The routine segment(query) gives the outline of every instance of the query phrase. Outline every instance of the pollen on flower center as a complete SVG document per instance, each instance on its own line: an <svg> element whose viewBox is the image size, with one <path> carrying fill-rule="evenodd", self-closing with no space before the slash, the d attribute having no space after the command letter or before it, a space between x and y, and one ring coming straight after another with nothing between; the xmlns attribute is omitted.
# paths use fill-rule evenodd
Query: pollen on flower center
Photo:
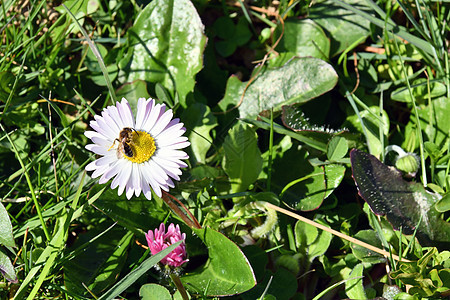
<svg viewBox="0 0 450 300"><path fill-rule="evenodd" d="M144 131L132 131L132 140L130 144L129 144L132 149L133 153L132 157L124 155L123 157L135 163L142 163L149 160L152 156L156 150L156 146L154 140L151 135Z"/></svg>

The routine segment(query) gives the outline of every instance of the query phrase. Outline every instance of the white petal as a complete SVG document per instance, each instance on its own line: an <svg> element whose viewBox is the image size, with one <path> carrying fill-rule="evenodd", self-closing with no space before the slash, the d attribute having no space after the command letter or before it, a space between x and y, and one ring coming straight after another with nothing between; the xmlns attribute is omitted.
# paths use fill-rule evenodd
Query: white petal
<svg viewBox="0 0 450 300"><path fill-rule="evenodd" d="M89 163L85 168L86 171L95 171L93 170L97 169L96 161L93 161Z"/></svg>
<svg viewBox="0 0 450 300"><path fill-rule="evenodd" d="M104 173L109 169L109 165L104 165L102 166L98 166L91 175L92 178L96 178L103 174Z"/></svg>
<svg viewBox="0 0 450 300"><path fill-rule="evenodd" d="M99 146L96 144L89 144L85 146L86 149L99 155L106 155L108 153L107 148Z"/></svg>
<svg viewBox="0 0 450 300"><path fill-rule="evenodd" d="M131 172L131 164L133 164L129 161L124 159L125 160L121 160L121 169L117 175L114 179L111 184L111 189L115 189L118 185L119 187L118 195L120 196L123 192L130 176Z"/></svg>
<svg viewBox="0 0 450 300"><path fill-rule="evenodd" d="M125 98L122 98L122 102L118 103L117 104L118 111L122 121L123 121L124 125L128 125L126 126L129 127L134 128L135 126L132 112L128 102Z"/></svg>
<svg viewBox="0 0 450 300"><path fill-rule="evenodd" d="M144 129L148 132L154 136L154 134L152 134L152 129L155 124L158 120L160 116L164 111L162 110L163 106L160 104L155 104L152 108L147 119L143 125L143 129Z"/></svg>
<svg viewBox="0 0 450 300"><path fill-rule="evenodd" d="M116 124L111 118L109 115L105 114L106 118L98 118L97 122L99 126L104 133L105 136L112 141L117 137L119 132L118 128Z"/></svg>
<svg viewBox="0 0 450 300"><path fill-rule="evenodd" d="M121 130L124 127L126 127L123 122L123 121L120 116L118 110L116 106L109 106L102 112L102 116L103 114L105 118L108 118L108 123L112 123L110 124L115 127L113 129L115 133L116 131L116 137L118 136L117 132Z"/></svg>
<svg viewBox="0 0 450 300"><path fill-rule="evenodd" d="M188 156L184 151L178 150L172 150L167 148L163 148L165 149L158 151L158 155L165 158L169 160L178 159L187 159L188 157Z"/></svg>
<svg viewBox="0 0 450 300"><path fill-rule="evenodd" d="M136 129L143 129L143 126L144 122L148 116L153 105L149 102L154 100L151 99L147 100L144 98L139 98L138 101L137 109L136 122L135 127L136 125Z"/></svg>
<svg viewBox="0 0 450 300"><path fill-rule="evenodd" d="M163 183L167 180L168 176L160 166L152 160L151 160L149 161L148 162L149 166L148 170L147 167L145 170L152 173L154 179L155 178L159 183Z"/></svg>
<svg viewBox="0 0 450 300"><path fill-rule="evenodd" d="M153 157L153 160L163 169L165 173L176 180L180 180L179 176L177 176L183 174L179 168L178 164L175 163L170 161L167 161L157 157Z"/></svg>
<svg viewBox="0 0 450 300"><path fill-rule="evenodd" d="M145 179L148 184L150 184L150 185L155 193L159 197L161 197L162 193L161 190L160 185L154 178L152 173L147 171L147 169L145 168L141 168L141 173ZM147 198L149 199L148 196Z"/></svg>
<svg viewBox="0 0 450 300"><path fill-rule="evenodd" d="M148 183L144 177L145 176L141 176L141 181L142 191L145 197L149 200L153 199L152 198L152 195L149 183Z"/></svg>
<svg viewBox="0 0 450 300"><path fill-rule="evenodd" d="M173 116L173 111L170 109L169 108L158 120L158 121L153 128L151 132L153 136L157 137L169 123Z"/></svg>
<svg viewBox="0 0 450 300"><path fill-rule="evenodd" d="M115 176L120 172L122 165L119 160L115 162L117 163L111 165L108 171L107 170L99 181L100 183L100 180L104 181L103 183L107 182L108 181L113 177Z"/></svg>

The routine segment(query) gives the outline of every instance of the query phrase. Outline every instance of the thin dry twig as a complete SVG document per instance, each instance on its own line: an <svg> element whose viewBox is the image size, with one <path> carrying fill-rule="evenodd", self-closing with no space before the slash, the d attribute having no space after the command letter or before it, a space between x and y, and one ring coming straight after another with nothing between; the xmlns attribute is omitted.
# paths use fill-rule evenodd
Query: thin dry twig
<svg viewBox="0 0 450 300"><path fill-rule="evenodd" d="M332 229L299 215L287 210L274 205L270 203L266 203L267 207L275 210L282 213L299 220L303 222L330 233L341 238L365 248L382 255L386 257L391 257L395 260L403 262L412 262L404 258L401 258L398 256L382 249L380 249L374 246L354 238Z"/></svg>
<svg viewBox="0 0 450 300"><path fill-rule="evenodd" d="M360 81L360 77L359 72L357 67L358 65L357 57L356 52L353 52L354 64L354 68L356 75L356 83L354 88L350 94L352 94L356 91L359 86Z"/></svg>

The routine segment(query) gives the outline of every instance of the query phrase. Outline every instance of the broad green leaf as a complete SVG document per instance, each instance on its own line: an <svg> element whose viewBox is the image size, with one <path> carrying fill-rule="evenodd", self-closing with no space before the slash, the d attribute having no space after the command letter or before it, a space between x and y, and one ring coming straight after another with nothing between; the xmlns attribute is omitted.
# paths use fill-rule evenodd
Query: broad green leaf
<svg viewBox="0 0 450 300"><path fill-rule="evenodd" d="M435 204L439 198L436 194L430 193L424 189L422 184L415 182L408 182L402 179L401 174L380 162L376 157L353 148L350 154L353 176L360 195L369 205L374 213L378 215L385 215L396 230L402 228L402 232L408 235L413 233L417 227L417 237L425 244L431 244L429 243L448 245L450 238L450 224L441 219L440 215L435 209Z"/></svg>
<svg viewBox="0 0 450 300"><path fill-rule="evenodd" d="M311 57L304 57L302 58L293 58L283 66L278 68L267 68L259 74L244 92L247 83L241 83L240 86L227 84L226 96L220 101L226 103L235 103L236 99L241 99L242 94L244 94L243 101L239 108L240 117L256 117L260 112L271 109L280 110L283 105L288 105L296 103L304 103L329 91L336 85L338 77L332 66L325 62L319 59ZM230 92L228 88L234 89Z"/></svg>
<svg viewBox="0 0 450 300"><path fill-rule="evenodd" d="M211 185L218 181L224 181L226 176L222 169L213 167L206 165L200 165L198 166L186 171L187 181L179 182L177 186L178 189L184 192L194 192L199 191Z"/></svg>
<svg viewBox="0 0 450 300"><path fill-rule="evenodd" d="M10 247L14 247L15 245L14 239L12 231L12 227L10 219L8 213L2 203L0 201L0 245L4 245Z"/></svg>
<svg viewBox="0 0 450 300"><path fill-rule="evenodd" d="M137 103L139 98L146 98L146 99L150 98L145 81L141 80L135 80L135 81L122 85L116 92L116 97L119 102L122 98L126 98L129 103L131 108L136 116Z"/></svg>
<svg viewBox="0 0 450 300"><path fill-rule="evenodd" d="M213 26L216 34L221 40L215 41L215 48L217 52L223 57L227 57L234 53L237 47L241 46L248 42L252 35L252 33L248 27L248 22L243 18L239 18L237 24L235 25L231 18L227 16L224 16L217 19Z"/></svg>
<svg viewBox="0 0 450 300"><path fill-rule="evenodd" d="M307 256L311 263L315 258L324 254L327 250L331 242L332 234L328 232L319 229L309 224L305 223L301 221L297 221L295 228L295 233L296 245L300 252ZM315 220L319 223L325 226L330 227L326 223L320 220Z"/></svg>
<svg viewBox="0 0 450 300"><path fill-rule="evenodd" d="M16 283L18 282L14 267L11 262L8 256L5 254L0 250L0 272L8 281Z"/></svg>
<svg viewBox="0 0 450 300"><path fill-rule="evenodd" d="M292 147L282 155L284 156L274 159L272 182L275 190L281 192L281 200L291 207L303 211L310 211L318 208L322 203L326 194L326 185L324 168L321 166L313 166L307 162L308 154L304 149L298 150Z"/></svg>
<svg viewBox="0 0 450 300"><path fill-rule="evenodd" d="M313 122L311 120L311 116L315 116L321 114L325 114L323 107L323 97L319 97L318 102L311 102L304 105L288 105L282 107L282 120L284 125L292 130L297 132L297 135L303 136L307 145L319 150L326 152L326 148L328 143L333 136L337 134L342 134L346 132L342 129L336 130L331 129L323 125L316 125L319 124L323 124L324 120ZM304 108L309 105L317 107L307 115L304 112Z"/></svg>
<svg viewBox="0 0 450 300"><path fill-rule="evenodd" d="M3 71L5 72L0 72L0 102L5 103L9 97L10 93L12 92L12 88L16 79L16 77L11 73L7 72Z"/></svg>
<svg viewBox="0 0 450 300"><path fill-rule="evenodd" d="M435 206L437 211L440 212L445 212L450 210L450 193L449 193L444 196L437 202Z"/></svg>
<svg viewBox="0 0 450 300"><path fill-rule="evenodd" d="M156 198L151 200L146 199L144 196L136 197L132 197L129 201L124 195L120 196L117 195L117 191L109 188L109 183L107 183L108 188L103 193L95 203L96 208L100 210L112 219L116 221L123 226L137 234L141 234L143 229L145 232L149 228L157 228L167 214L167 210L159 204ZM92 189L91 193L94 193L104 187L103 185L97 185Z"/></svg>
<svg viewBox="0 0 450 300"><path fill-rule="evenodd" d="M160 285L156 284L145 284L140 288L139 292L139 296L140 296L142 300L172 300L172 296L168 290L164 287Z"/></svg>
<svg viewBox="0 0 450 300"><path fill-rule="evenodd" d="M209 107L201 103L196 103L189 106L183 113L181 118L187 129L186 137L187 136L191 144L190 148L196 161L201 163L205 163L206 155L213 142L210 134L211 130L218 125L216 117L212 113Z"/></svg>
<svg viewBox="0 0 450 300"><path fill-rule="evenodd" d="M278 52L290 52L297 56L303 57L308 56L315 57L320 59L327 60L329 55L330 47L330 42L321 27L319 26L313 21L309 19L304 19L290 18L285 21L284 26L284 33L282 38L276 49ZM278 30L278 37L280 34L281 30Z"/></svg>
<svg viewBox="0 0 450 300"><path fill-rule="evenodd" d="M133 27L129 29L128 34L133 52L129 68L128 81L140 79L153 83L160 83L169 90L172 97L178 92L182 106L186 106L185 96L194 89L195 77L202 67L202 55L207 38L203 35L204 27L195 8L189 0L157 0L149 3L139 14L134 23Z"/></svg>
<svg viewBox="0 0 450 300"><path fill-rule="evenodd" d="M94 241L89 243L89 245L65 264L64 269L64 280L66 288L73 293L84 294L88 291L80 283L85 284L92 291L97 294L114 283L125 262L126 256L126 252L134 235L129 231L125 230L118 225ZM91 230L86 233L81 235L69 251L77 250L78 247L88 242L107 228L104 225L102 229Z"/></svg>
<svg viewBox="0 0 450 300"><path fill-rule="evenodd" d="M244 254L247 258L251 265L256 278L258 282L262 280L266 270L267 270L267 265L269 261L268 256L268 255L261 247L254 245L250 245L243 248L242 249L242 250Z"/></svg>
<svg viewBox="0 0 450 300"><path fill-rule="evenodd" d="M345 166L338 164L326 164L324 165L326 184L326 189L325 198L326 198L339 186L343 179L345 174L346 168Z"/></svg>
<svg viewBox="0 0 450 300"><path fill-rule="evenodd" d="M331 40L331 46L330 57L331 57L345 50L356 42L363 42L370 32L369 28L370 22L367 18L362 17L340 6L332 1L328 0L329 1L319 1L310 7L309 17L323 28ZM371 11L365 0L346 0L345 3L352 5L365 12L371 12Z"/></svg>
<svg viewBox="0 0 450 300"><path fill-rule="evenodd" d="M334 136L329 142L327 146L327 156L329 160L338 160L342 158L347 154L348 148L348 144L345 138L338 136Z"/></svg>
<svg viewBox="0 0 450 300"><path fill-rule="evenodd" d="M262 280L258 282L257 286L244 294L240 295L244 300L251 300L260 299L261 296L267 288L266 294L264 299L292 299L298 288L298 283L295 275L291 272L284 268L278 268L274 273L267 268ZM272 279L269 285L269 281L272 277Z"/></svg>
<svg viewBox="0 0 450 300"><path fill-rule="evenodd" d="M222 296L231 295L244 292L255 286L256 282L252 269L247 259L236 244L235 244L222 234L209 228L193 229L194 233L201 239L207 248L209 257L207 263L194 272L187 273L181 277L182 282L189 291L201 294L205 293L209 296Z"/></svg>
<svg viewBox="0 0 450 300"><path fill-rule="evenodd" d="M426 78L419 78L414 81L411 85L412 93L414 97L415 101L419 101L422 102L427 101L428 97L433 98L445 95L447 90L444 84L440 82L436 81L430 83L430 93L428 93L428 84ZM411 102L412 100L410 93L407 87L402 87L395 90L391 93L391 99L396 101L405 102Z"/></svg>
<svg viewBox="0 0 450 300"><path fill-rule="evenodd" d="M379 254L361 246L352 243L351 246L352 252L355 256L357 258L362 262L375 264L379 263L383 263L386 261L385 257ZM383 248L380 240L377 236L376 232L372 230L360 230L354 237L357 239L379 248Z"/></svg>
<svg viewBox="0 0 450 300"><path fill-rule="evenodd" d="M367 297L364 291L363 282L363 272L364 268L362 262L354 267L350 274L348 275L350 279L347 280L345 284L345 291L349 299L367 299Z"/></svg>
<svg viewBox="0 0 450 300"><path fill-rule="evenodd" d="M225 139L223 146L225 153L223 160L223 167L231 181L231 188L232 192L241 192L246 190L250 184L254 183L260 174L262 167L262 160L260 151L257 144L257 136L254 130L245 124L237 123L229 132L228 136Z"/></svg>

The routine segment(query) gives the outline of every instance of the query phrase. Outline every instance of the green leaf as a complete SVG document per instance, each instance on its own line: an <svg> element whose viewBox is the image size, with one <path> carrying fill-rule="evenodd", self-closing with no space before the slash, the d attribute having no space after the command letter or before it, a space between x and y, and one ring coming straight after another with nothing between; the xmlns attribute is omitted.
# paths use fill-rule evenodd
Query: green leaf
<svg viewBox="0 0 450 300"><path fill-rule="evenodd" d="M118 100L125 98L127 99L133 112L136 116L137 103L139 98L146 98L146 99L150 98L145 81L141 80L135 80L135 81L122 85L116 92L116 96Z"/></svg>
<svg viewBox="0 0 450 300"><path fill-rule="evenodd" d="M444 144L448 137L450 130L450 105L448 105L450 98L440 97L442 98L434 99L431 103L431 105L418 105L418 113L421 126L422 129L425 133L427 140L431 141L440 147ZM413 114L411 117L411 123L416 125L416 119Z"/></svg>
<svg viewBox="0 0 450 300"><path fill-rule="evenodd" d="M428 84L427 79L423 78L415 79L411 86L411 91L413 96L415 100L423 102L429 98L427 97L434 98L439 97L445 95L447 90L445 85L439 81L430 82L430 93L428 93ZM391 99L401 102L411 102L412 100L408 87L402 87L395 90L391 93Z"/></svg>
<svg viewBox="0 0 450 300"><path fill-rule="evenodd" d="M359 113L362 120L366 129L367 135L367 141L370 145L369 149L372 151L371 154L379 157L384 150L382 145L386 145L386 141L382 142L380 139L380 126L382 132L383 138L387 136L389 132L389 128L390 124L389 117L383 109L381 119L382 123L373 115L375 114L378 116L380 112L380 108L376 106L369 107L370 111L366 110L360 111ZM346 121L343 125L351 129L355 129L361 133L364 133L360 120L356 114L348 116Z"/></svg>
<svg viewBox="0 0 450 300"><path fill-rule="evenodd" d="M12 91L13 86L16 79L16 78L12 73L3 71L5 72L0 72L0 102L5 103L9 97L9 96Z"/></svg>
<svg viewBox="0 0 450 300"><path fill-rule="evenodd" d="M248 261L237 245L235 244L222 234L209 228L193 229L194 233L203 241L208 250L209 258L206 264L194 272L183 275L181 279L186 288L192 292L201 294L205 293L209 296L226 296L244 292L255 286L256 282L252 269Z"/></svg>
<svg viewBox="0 0 450 300"><path fill-rule="evenodd" d="M380 19L375 17L367 11L365 11L366 6L369 1L366 1L357 5L352 5L352 2L348 1L332 0L333 2L346 9L358 15L359 20L369 21L375 25L379 27L395 33L398 36L414 45L424 51L431 55L435 55L436 50L431 43L414 35L409 33L407 29L401 26L399 26L391 21L386 22L384 18ZM375 4L371 0L371 6L377 9L377 12L383 11ZM347 11L346 10L346 14L352 17L354 16ZM332 6L329 6L327 8L331 10Z"/></svg>
<svg viewBox="0 0 450 300"><path fill-rule="evenodd" d="M185 192L196 192L208 187L212 184L219 180L223 181L226 176L222 169L213 167L206 165L200 165L198 166L186 171L186 174L189 181L179 182L177 188Z"/></svg>
<svg viewBox="0 0 450 300"><path fill-rule="evenodd" d="M187 136L191 144L190 148L193 152L193 156L197 162L205 163L207 153L212 144L213 141L210 134L211 130L218 125L216 117L212 113L209 107L201 103L196 103L189 106L183 113L181 118L187 129L186 137Z"/></svg>
<svg viewBox="0 0 450 300"><path fill-rule="evenodd" d="M262 159L260 151L257 144L257 136L254 130L245 124L237 123L229 132L228 136L225 139L223 146L225 153L223 160L223 167L231 181L231 191L235 193L245 191L258 177L262 168Z"/></svg>
<svg viewBox="0 0 450 300"><path fill-rule="evenodd" d="M297 56L303 57L308 56L315 57L320 59L327 60L329 55L330 47L330 42L321 27L319 26L313 21L309 19L304 19L290 18L285 21L284 26L284 33L282 38L276 49L278 52L290 52ZM282 30L278 30L278 34L279 36Z"/></svg>
<svg viewBox="0 0 450 300"><path fill-rule="evenodd" d="M227 87L226 96L221 100L225 103L233 103L244 94L243 101L239 108L240 117L256 117L261 111L273 109L277 111L284 105L288 105L296 103L304 103L329 91L336 85L338 77L332 66L325 62L319 59L311 57L305 57L301 58L293 58L283 66L278 68L268 68L261 72L243 94L247 83L242 83L237 87L235 79L233 84L228 83Z"/></svg>
<svg viewBox="0 0 450 300"><path fill-rule="evenodd" d="M123 292L150 269L171 252L180 245L182 241L178 241L165 249L147 259L140 265L128 274L123 278L114 286L101 296L98 300L113 299Z"/></svg>
<svg viewBox="0 0 450 300"><path fill-rule="evenodd" d="M167 214L167 210L159 205L156 199L148 200L144 196L136 197L132 197L129 201L124 195L118 196L116 190L113 190L108 187L95 203L96 207L112 219L116 221L123 226L137 234L142 234L142 230L146 230L149 228L157 228ZM92 189L91 193L94 193L104 187L104 185L97 185Z"/></svg>
<svg viewBox="0 0 450 300"><path fill-rule="evenodd" d="M139 293L140 297L144 300L172 300L172 297L169 291L164 287L160 285L156 284L145 284L140 288Z"/></svg>
<svg viewBox="0 0 450 300"><path fill-rule="evenodd" d="M130 64L128 81L140 79L154 83L160 83L169 90L173 99L176 91L179 95L182 106L186 106L185 96L194 89L195 77L202 67L202 56L207 38L203 35L204 27L195 8L189 0L157 0L151 2L140 12L133 26L128 32L131 46L133 53Z"/></svg>
<svg viewBox="0 0 450 300"><path fill-rule="evenodd" d="M355 266L348 276L349 276L350 279L345 283L345 291L347 295L350 299L367 299L367 297L364 291L362 276L363 278L363 272L364 268L362 263L360 263Z"/></svg>
<svg viewBox="0 0 450 300"><path fill-rule="evenodd" d="M436 203L435 207L438 212L445 212L450 210L450 193L447 194L442 197L444 198L442 198Z"/></svg>
<svg viewBox="0 0 450 300"><path fill-rule="evenodd" d="M332 192L339 186L343 179L345 174L346 168L345 166L337 164L328 164L324 165L326 184L326 191L325 198L326 198L331 195Z"/></svg>
<svg viewBox="0 0 450 300"><path fill-rule="evenodd" d="M379 254L357 244L352 243L351 246L352 252L355 256L357 258L362 262L375 264L379 263L383 263L387 260L383 256ZM379 248L383 248L380 240L377 236L376 232L372 230L360 230L354 237L357 239Z"/></svg>
<svg viewBox="0 0 450 300"><path fill-rule="evenodd" d="M267 299L292 299L298 288L298 283L295 275L291 272L284 268L278 268L274 273L267 268L262 280L258 282L257 286L246 293L241 295L244 300L249 300L260 299L261 295L266 292L264 300ZM271 281L269 284L269 279Z"/></svg>
<svg viewBox="0 0 450 300"><path fill-rule="evenodd" d="M297 147L291 147L288 151L284 152L283 156L274 160L273 169L272 184L276 191L280 191L281 200L289 206L299 210L308 211L316 209L321 205L324 200L326 189L324 169L320 166L311 166L307 161L308 153L303 149L299 150L295 149Z"/></svg>
<svg viewBox="0 0 450 300"><path fill-rule="evenodd" d="M307 256L311 263L315 258L324 254L327 250L331 242L332 234L328 232L318 229L314 226L301 221L297 221L295 227L295 231L296 246L299 250L299 252ZM326 223L320 220L315 221L325 226L330 227Z"/></svg>
<svg viewBox="0 0 450 300"><path fill-rule="evenodd" d="M8 281L16 283L18 282L14 267L11 262L8 256L5 254L0 250L0 272Z"/></svg>
<svg viewBox="0 0 450 300"><path fill-rule="evenodd" d="M338 136L334 136L329 142L327 146L327 156L329 160L333 161L338 160L342 158L347 154L348 148L348 144L346 139L342 137Z"/></svg>
<svg viewBox="0 0 450 300"><path fill-rule="evenodd" d="M370 32L369 27L370 23L368 19L360 16L340 6L332 1L328 0L329 1L320 1L311 6L309 13L309 17L323 28L331 40L331 46L330 57L334 56L339 53L345 50L359 40L368 36ZM365 12L372 12L365 0L346 0L345 3L356 7Z"/></svg>
<svg viewBox="0 0 450 300"><path fill-rule="evenodd" d="M430 243L448 245L450 238L450 224L441 219L440 214L435 210L434 205L439 198L436 194L428 193L420 183L403 181L401 174L397 171L392 169L382 163L375 157L354 148L350 153L353 176L360 195L369 205L374 213L380 215L385 215L396 230L401 228L404 234L412 234L417 227L417 236L425 245Z"/></svg>
<svg viewBox="0 0 450 300"><path fill-rule="evenodd" d="M12 230L12 226L8 213L2 203L0 201L0 245L4 245L10 247L15 247L15 244L13 235Z"/></svg>
<svg viewBox="0 0 450 300"><path fill-rule="evenodd" d="M90 242L97 235L107 228L104 225L102 229L90 230L86 234L82 234L69 251L76 251L78 247L86 243L89 243L85 249L76 255L64 265L64 282L67 289L73 293L82 294L86 294L87 290L80 284L83 283L92 291L96 294L107 288L114 283L124 265L126 257L126 252L132 240L133 236L132 232L128 231L116 226L94 241Z"/></svg>

